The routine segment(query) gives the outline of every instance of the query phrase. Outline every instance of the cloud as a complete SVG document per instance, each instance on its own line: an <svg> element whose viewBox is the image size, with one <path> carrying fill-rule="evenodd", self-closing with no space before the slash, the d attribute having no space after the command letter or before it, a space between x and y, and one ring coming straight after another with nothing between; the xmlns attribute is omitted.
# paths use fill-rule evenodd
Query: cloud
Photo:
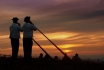
<svg viewBox="0 0 104 70"><path fill-rule="evenodd" d="M56 38L54 38L54 39L50 37L50 36L46 34L47 37L51 40L57 45L63 45L68 44L72 44L81 45L79 44L84 45L94 45L92 46L98 45L102 45L104 40L103 38L104 38L103 34L104 36L104 33L96 33L92 34L94 33L90 34L84 33L86 34L83 33L81 34L76 34L78 35L72 34L73 35L68 34L69 36L70 37L60 39ZM41 44L42 45L53 45L45 38L42 40L40 40L37 38L38 36L35 36L35 40ZM53 36L52 33L51 36ZM62 36L60 35L59 35L57 36ZM66 35L67 35L67 33L65 34ZM60 34L62 34L61 32ZM55 37L57 37L56 35ZM39 36L39 37L40 37L41 36ZM82 47L83 47L83 46L82 45ZM64 35L64 34L63 34L63 35Z"/></svg>
<svg viewBox="0 0 104 70"><path fill-rule="evenodd" d="M94 45L103 45L104 37L103 38L104 26L104 5L103 0L17 0L19 1L11 0L0 0L0 18L1 16L0 23L0 36L3 35L9 35L9 27L12 23L11 19L16 16L20 18L19 22L23 25L24 21L23 22L24 17L28 15L31 16L31 19L36 26L44 33L57 45L74 44L79 45L79 44L83 45L87 45L84 50L84 47L85 46L80 46L80 48L71 48L71 50L76 50L80 51L83 50L89 51L90 48L86 49L87 46L92 48L91 51L95 47L99 47ZM1 48L6 48L10 47L10 43L9 38L4 38L0 39L0 44ZM42 46L51 45L48 41L41 38L40 38L40 34L37 38L38 34L35 39L39 42ZM61 35L65 35L61 32L66 32L64 33L69 36L68 37L59 39L60 36ZM51 33L56 33L58 32L60 34L56 35L57 38L52 38L52 36L53 34ZM69 35L67 33L75 33L75 35L70 36L70 34ZM37 34L38 30L37 32L34 32L34 35ZM47 34L52 34L51 36ZM89 44L92 44L90 47ZM58 35L59 35L59 37L57 37ZM37 40L40 39L41 39L42 40ZM6 45L3 44L7 43L6 44ZM96 48L95 52L97 50ZM93 47L91 46L95 46ZM21 44L22 46L22 43Z"/></svg>
<svg viewBox="0 0 104 70"><path fill-rule="evenodd" d="M87 51L88 53L89 51L97 51L99 52L104 50L104 47L103 46L94 46L94 47L92 47L90 46L90 47L89 46L84 46L84 47L71 47L71 48L66 48L70 50L75 50L77 52ZM98 48L98 47L100 47ZM101 50L99 51L99 50Z"/></svg>
<svg viewBox="0 0 104 70"><path fill-rule="evenodd" d="M101 16L99 17L103 16L104 18L104 9L102 10L98 10L86 13L87 14L82 15L82 18L87 18L85 19L89 18L97 17Z"/></svg>

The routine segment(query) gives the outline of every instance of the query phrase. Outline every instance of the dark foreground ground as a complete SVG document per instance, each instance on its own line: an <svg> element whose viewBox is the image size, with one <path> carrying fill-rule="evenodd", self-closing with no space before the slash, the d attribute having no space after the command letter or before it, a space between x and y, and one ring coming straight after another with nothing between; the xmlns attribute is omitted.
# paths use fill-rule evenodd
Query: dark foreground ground
<svg viewBox="0 0 104 70"><path fill-rule="evenodd" d="M0 70L104 70L104 64L103 63L99 63L92 61L82 61L78 62L74 61L68 61L56 60L58 61L54 60L40 60L35 58L33 59L29 62L24 61L22 58L20 58L16 61L11 60L11 58L0 58Z"/></svg>

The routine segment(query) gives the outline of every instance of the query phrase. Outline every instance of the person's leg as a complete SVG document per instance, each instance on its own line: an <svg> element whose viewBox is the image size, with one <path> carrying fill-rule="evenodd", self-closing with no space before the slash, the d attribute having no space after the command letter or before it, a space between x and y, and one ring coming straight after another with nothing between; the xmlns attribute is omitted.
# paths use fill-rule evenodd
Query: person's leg
<svg viewBox="0 0 104 70"><path fill-rule="evenodd" d="M27 60L30 60L31 58L32 51L32 47L33 41L32 43L32 38L24 38L23 41L24 54L24 58Z"/></svg>
<svg viewBox="0 0 104 70"><path fill-rule="evenodd" d="M32 58L31 54L32 56L32 47L33 43L32 38L29 39L28 50L28 58L31 59Z"/></svg>
<svg viewBox="0 0 104 70"><path fill-rule="evenodd" d="M27 42L28 43L26 38L23 38L23 46L24 56L25 60L27 55L26 52L27 54L27 48L26 50L27 46Z"/></svg>
<svg viewBox="0 0 104 70"><path fill-rule="evenodd" d="M15 51L15 53L17 59L19 48L19 39L16 39L15 49L14 53Z"/></svg>
<svg viewBox="0 0 104 70"><path fill-rule="evenodd" d="M12 59L15 58L14 50L15 48L15 43L13 38L12 37L11 41L12 53Z"/></svg>
<svg viewBox="0 0 104 70"><path fill-rule="evenodd" d="M12 52L12 59L17 59L19 46L19 39L16 39L12 38L11 40Z"/></svg>

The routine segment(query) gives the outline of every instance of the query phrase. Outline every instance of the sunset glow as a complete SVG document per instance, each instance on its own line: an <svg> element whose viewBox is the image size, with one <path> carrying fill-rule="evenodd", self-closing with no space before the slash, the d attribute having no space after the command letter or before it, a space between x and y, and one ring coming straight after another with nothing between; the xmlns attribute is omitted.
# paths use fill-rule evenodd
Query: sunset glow
<svg viewBox="0 0 104 70"><path fill-rule="evenodd" d="M66 53L69 53L73 50L62 50Z"/></svg>
<svg viewBox="0 0 104 70"><path fill-rule="evenodd" d="M70 55L75 55L73 54L78 53L81 55L87 55L87 56L91 55L95 56L104 55L104 0L27 0L23 1L19 0L18 1L14 0L0 0L0 18L1 16L0 23L0 54L11 54L11 45L9 35L9 26L13 23L11 19L14 17L18 17L19 19L18 23L19 22L22 27L25 22L24 21L24 17L26 16L30 16L32 21L38 29L39 29L54 43L62 50ZM50 43L38 30L36 31L34 31L34 33L33 38L50 54L54 56L54 55L58 55L63 56L57 48ZM39 55L40 52L44 53L34 42L33 44L33 55ZM19 54L22 54L23 56L23 34L21 31L20 44L20 49Z"/></svg>
<svg viewBox="0 0 104 70"><path fill-rule="evenodd" d="M65 48L76 47L77 46L78 48L78 45L76 44L66 44L64 45L60 45L61 48Z"/></svg>

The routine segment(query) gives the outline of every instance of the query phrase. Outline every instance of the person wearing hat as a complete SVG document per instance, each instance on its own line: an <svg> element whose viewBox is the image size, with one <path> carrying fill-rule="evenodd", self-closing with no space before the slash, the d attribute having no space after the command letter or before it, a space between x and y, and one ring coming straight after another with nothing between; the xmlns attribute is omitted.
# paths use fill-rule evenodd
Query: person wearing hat
<svg viewBox="0 0 104 70"><path fill-rule="evenodd" d="M33 31L36 31L37 29L34 25L30 20L30 18L31 17L27 16L24 18L24 22L25 22L22 28L23 28L23 47L24 55L24 59L29 60L31 60L32 56L31 57L32 52L32 48L33 42L32 38L33 36Z"/></svg>
<svg viewBox="0 0 104 70"><path fill-rule="evenodd" d="M12 59L17 59L19 47L19 44L20 32L21 31L23 30L21 26L20 28L20 24L18 22L19 19L16 17L15 17L11 20L13 20L13 24L9 27L10 31L10 36L9 37L11 41L12 53Z"/></svg>

